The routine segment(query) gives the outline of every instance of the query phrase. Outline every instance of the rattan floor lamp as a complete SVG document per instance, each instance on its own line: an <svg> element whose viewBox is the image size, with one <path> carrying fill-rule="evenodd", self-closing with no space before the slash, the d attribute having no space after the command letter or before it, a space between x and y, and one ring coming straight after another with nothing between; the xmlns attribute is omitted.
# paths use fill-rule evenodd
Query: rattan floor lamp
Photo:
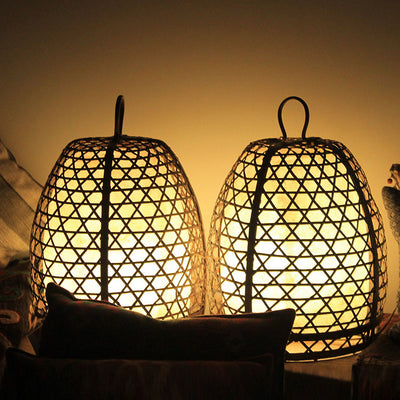
<svg viewBox="0 0 400 400"><path fill-rule="evenodd" d="M114 137L93 137L74 140L66 146L56 163L48 179L39 202L32 229L31 244L32 282L36 311L42 316L46 310L44 295L46 283L52 281L73 292L77 297L106 300L131 310L135 310L159 318L173 318L203 312L204 238L201 219L197 201L188 179L179 161L172 151L163 141L142 137L133 137L122 135L124 104L123 96L119 96L116 105L115 132Z"/></svg>
<svg viewBox="0 0 400 400"><path fill-rule="evenodd" d="M228 175L217 199L211 224L207 250L210 273L220 277L220 281L211 285L216 294L209 306L211 312L238 313L294 308L297 314L288 348L290 360L310 360L339 356L360 350L372 340L383 312L383 301L386 294L386 245L381 216L373 199L364 173L355 158L342 143L317 137L305 137L310 115L307 104L299 97L289 97L282 102L278 111L278 118L283 137L279 139L264 139L249 143ZM288 138L282 119L283 106L290 100L299 101L305 110L305 122L301 138Z"/></svg>

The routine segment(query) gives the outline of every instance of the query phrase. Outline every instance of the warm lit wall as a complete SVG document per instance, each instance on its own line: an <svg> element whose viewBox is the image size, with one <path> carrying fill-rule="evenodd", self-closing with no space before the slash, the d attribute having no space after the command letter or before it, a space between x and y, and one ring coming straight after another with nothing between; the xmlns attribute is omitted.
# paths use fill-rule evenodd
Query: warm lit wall
<svg viewBox="0 0 400 400"><path fill-rule="evenodd" d="M3 1L0 7L0 137L13 152L21 164L43 184L62 148L72 139L88 136L105 136L113 133L114 104L118 94L124 94L126 103L124 134L155 137L167 141L181 161L197 194L207 232L214 201L228 171L245 146L252 140L280 135L276 114L279 103L290 94L303 97L309 105L311 117L308 135L334 139L344 142L362 165L369 180L372 192L384 217L388 242L389 288L386 310L390 311L395 307L399 263L397 245L392 235L381 198L381 189L386 182L390 165L400 161L398 133L400 129L399 104L400 30L398 20L400 4L397 0L369 1L214 0L206 1L115 1L111 0L47 1ZM304 118L300 108L287 105L284 117L298 119L297 125L288 123L289 135L296 136Z"/></svg>

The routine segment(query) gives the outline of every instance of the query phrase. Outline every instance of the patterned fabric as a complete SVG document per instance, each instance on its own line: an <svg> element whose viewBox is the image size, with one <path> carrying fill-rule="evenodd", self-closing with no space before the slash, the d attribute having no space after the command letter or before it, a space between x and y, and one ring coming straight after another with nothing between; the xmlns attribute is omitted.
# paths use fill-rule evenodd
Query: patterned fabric
<svg viewBox="0 0 400 400"><path fill-rule="evenodd" d="M382 196L389 220L391 229L394 236L398 244L400 251L400 191L393 187L386 186L382 188ZM400 313L400 286L397 293L397 312ZM399 339L400 341L400 334Z"/></svg>
<svg viewBox="0 0 400 400"><path fill-rule="evenodd" d="M266 367L261 364L251 362L197 361L171 361L103 360L52 359L36 357L15 349L9 349L7 353L7 368L3 390L5 398L19 399L62 400L98 399L117 400L133 399L138 400L171 400L190 399L194 400L213 399L221 400L226 399L235 400L268 399L271 388L271 377ZM271 373L271 364L267 365Z"/></svg>
<svg viewBox="0 0 400 400"><path fill-rule="evenodd" d="M27 336L32 330L35 324L31 312L31 300L32 300L30 288L30 264L28 259L17 261L13 261L4 269L0 269L0 333L4 334L9 339L13 346L18 346L22 337Z"/></svg>
<svg viewBox="0 0 400 400"><path fill-rule="evenodd" d="M392 232L397 242L400 244L400 191L395 189L391 187L386 186L382 188L382 196L386 210L387 210L388 215Z"/></svg>
<svg viewBox="0 0 400 400"><path fill-rule="evenodd" d="M0 388L6 364L6 352L8 348L12 346L11 342L10 342L6 336L0 333ZM0 397L1 399L1 394Z"/></svg>
<svg viewBox="0 0 400 400"><path fill-rule="evenodd" d="M380 360L373 360L367 364L361 363L357 365L354 370L354 379L353 400L396 400L400 399L400 387L399 383L400 379L400 362L394 363L390 363Z"/></svg>
<svg viewBox="0 0 400 400"><path fill-rule="evenodd" d="M0 268L4 268L11 260L28 256L31 227L37 202L40 196L41 190L41 186L22 168L17 163L13 156L0 140Z"/></svg>
<svg viewBox="0 0 400 400"><path fill-rule="evenodd" d="M0 268L0 378L5 367L5 353L7 348L11 346L16 347L20 345L22 337L27 337L37 323L33 316L31 305L30 276L30 264L28 259L11 261L6 268Z"/></svg>
<svg viewBox="0 0 400 400"><path fill-rule="evenodd" d="M400 399L400 344L392 340L388 334L381 334L375 342L374 342L361 353L356 364L353 367L353 400L396 400Z"/></svg>

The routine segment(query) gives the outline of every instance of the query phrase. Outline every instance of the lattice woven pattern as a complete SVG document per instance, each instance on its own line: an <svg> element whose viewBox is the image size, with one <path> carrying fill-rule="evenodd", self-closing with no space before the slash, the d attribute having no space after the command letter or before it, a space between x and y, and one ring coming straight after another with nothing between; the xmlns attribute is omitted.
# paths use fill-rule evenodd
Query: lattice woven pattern
<svg viewBox="0 0 400 400"><path fill-rule="evenodd" d="M386 245L381 216L371 195L365 175L350 151L339 142L317 138L285 139L263 139L249 144L237 161L225 181L216 203L211 224L207 250L210 276L216 277L211 284L210 311L214 313L256 312L294 307L296 315L290 343L287 348L290 359L313 359L336 356L356 351L368 344L382 315L387 282L386 265Z"/></svg>
<svg viewBox="0 0 400 400"><path fill-rule="evenodd" d="M201 218L196 198L180 163L170 148L163 141L140 137L131 137L123 135L115 146L112 138L91 138L74 140L64 149L49 177L39 202L33 225L31 244L31 260L33 267L33 289L37 311L42 312L47 310L43 295L46 282L53 281L82 298L104 299L104 291L109 302L159 318L173 318L202 312L204 304L204 242ZM104 201L107 184L108 188L108 205ZM110 175L109 182L104 181L107 168ZM107 166L107 153L112 155Z"/></svg>

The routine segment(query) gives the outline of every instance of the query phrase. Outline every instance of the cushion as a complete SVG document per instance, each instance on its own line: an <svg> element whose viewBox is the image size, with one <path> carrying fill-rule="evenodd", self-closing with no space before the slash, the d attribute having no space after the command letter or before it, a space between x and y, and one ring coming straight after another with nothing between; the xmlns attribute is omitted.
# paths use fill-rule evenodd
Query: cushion
<svg viewBox="0 0 400 400"><path fill-rule="evenodd" d="M279 357L283 355L294 317L294 310L285 310L263 313L242 315L236 318L217 317L189 318L170 320L159 320L103 302L77 299L68 291L53 283L48 283L46 295L49 307L49 312L43 324L42 335L39 352L42 356L103 359L108 358L131 358L135 359L182 360L192 359L205 360L228 360L247 359L267 353L272 353Z"/></svg>
<svg viewBox="0 0 400 400"><path fill-rule="evenodd" d="M33 179L29 173L18 165L14 157L0 140L0 267L4 267L12 260L29 256L29 244L31 228L36 207L42 189L40 185Z"/></svg>
<svg viewBox="0 0 400 400"><path fill-rule="evenodd" d="M99 301L79 300L66 290L51 282L47 287L48 314L43 324L39 355L44 357L67 358L107 359L112 358L154 360L255 360L262 359L264 354L272 354L274 365L274 382L276 394L281 392L283 383L283 363L286 345L296 312L291 309L262 313L225 317L214 316L198 318L187 318L172 320L157 320L147 316Z"/></svg>
<svg viewBox="0 0 400 400"><path fill-rule="evenodd" d="M53 359L33 356L16 349L8 349L7 354L7 366L3 387L3 397L9 399L21 399L94 400L113 399L117 400L132 399L138 400L215 399L244 399L267 399L271 386L265 366L252 362L200 361L166 361L117 359L101 360Z"/></svg>

